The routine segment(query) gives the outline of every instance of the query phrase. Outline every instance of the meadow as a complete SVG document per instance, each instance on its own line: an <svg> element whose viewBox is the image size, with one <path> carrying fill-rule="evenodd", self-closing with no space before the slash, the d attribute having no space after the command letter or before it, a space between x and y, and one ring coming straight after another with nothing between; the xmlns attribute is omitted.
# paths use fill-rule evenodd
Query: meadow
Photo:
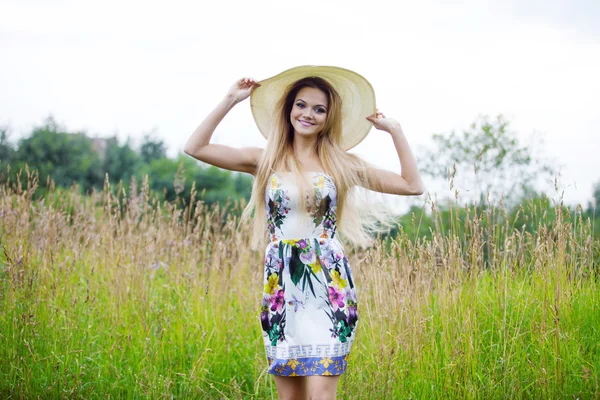
<svg viewBox="0 0 600 400"><path fill-rule="evenodd" d="M82 196L76 188L64 191L47 182L45 196L34 200L36 177L29 174L27 185L4 183L0 188L0 399L65 398L100 399L172 398L185 399L276 399L275 385L266 370L258 310L262 288L262 253L249 249L250 226L238 222L239 203L224 207L207 206L193 189L190 198L165 203L150 195L147 180L128 189L105 182L105 189ZM539 225L533 233L516 226L500 208L460 210L455 204L449 219L438 218L429 238L412 237L401 230L395 239L378 239L370 249L347 248L359 291L359 328L347 372L340 381L339 399L600 399L600 301L598 261L599 241L592 236L593 221L586 221L576 212L566 213L557 205L552 224L545 223L546 211L524 208L522 212ZM429 204L430 210L436 216L436 204Z"/></svg>

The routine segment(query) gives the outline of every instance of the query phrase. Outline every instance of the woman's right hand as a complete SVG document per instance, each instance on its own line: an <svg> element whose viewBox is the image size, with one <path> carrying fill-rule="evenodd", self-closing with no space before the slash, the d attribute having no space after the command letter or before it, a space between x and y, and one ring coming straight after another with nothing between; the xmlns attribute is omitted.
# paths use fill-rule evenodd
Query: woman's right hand
<svg viewBox="0 0 600 400"><path fill-rule="evenodd" d="M237 103L242 101L249 97L254 89L260 86L256 81L252 78L245 77L237 81L232 85L227 94L227 97L231 99Z"/></svg>

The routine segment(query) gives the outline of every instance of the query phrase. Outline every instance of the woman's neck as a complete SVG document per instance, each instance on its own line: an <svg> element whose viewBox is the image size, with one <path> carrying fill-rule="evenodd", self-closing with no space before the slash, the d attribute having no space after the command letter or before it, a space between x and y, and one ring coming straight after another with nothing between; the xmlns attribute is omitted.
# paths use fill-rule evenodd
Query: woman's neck
<svg viewBox="0 0 600 400"><path fill-rule="evenodd" d="M317 145L316 139L303 138L298 135L294 138L293 147L293 152L296 157L301 160L305 160L309 159L318 158Z"/></svg>

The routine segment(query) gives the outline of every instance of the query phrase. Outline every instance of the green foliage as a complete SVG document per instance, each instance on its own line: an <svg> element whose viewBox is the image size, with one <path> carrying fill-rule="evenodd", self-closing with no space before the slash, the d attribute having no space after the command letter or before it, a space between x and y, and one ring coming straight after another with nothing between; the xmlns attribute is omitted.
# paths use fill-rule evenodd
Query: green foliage
<svg viewBox="0 0 600 400"><path fill-rule="evenodd" d="M480 243L480 257L485 266L491 264L490 255L494 246L501 246L510 236L516 234L534 236L548 231L562 220L590 231L595 238L600 238L599 225L595 220L592 214L584 212L580 207L573 208L558 201L550 199L545 194L534 194L509 208L492 204L467 204L462 207L453 202L449 201L447 205L441 206L437 204L431 206L430 210L425 207L412 207L409 212L398 219L398 228L391 231L387 238L388 250L395 239L399 237L406 237L414 241L432 240L434 232L441 237L454 239L460 248L467 249L476 243ZM600 262L600 253L595 258L597 266ZM475 237L473 232L477 232L481 236Z"/></svg>
<svg viewBox="0 0 600 400"><path fill-rule="evenodd" d="M264 281L261 265L265 255L249 248L252 227L228 216L223 224L220 207L200 204L197 215L179 203L140 204L141 195L123 191L130 201L122 202L105 191L92 196L60 188L49 190L42 202L0 184L0 320L0 398L95 398L269 399L277 395L272 377L265 373L267 365L258 313ZM430 224L431 237L414 240L401 231L387 251L378 239L371 249L357 249L348 257L360 289L358 330L345 374L340 378L339 399L594 399L600 396L600 283L592 261L592 248L598 249L598 240L591 237L589 227L566 215L561 207L554 207L555 219L543 217L551 203L542 198L538 208L523 208L530 220L549 224L531 228L536 234L523 234L509 224L510 235L495 209L432 209L430 222L424 210L412 209L416 226ZM186 170L178 165L178 179L182 180ZM482 253L487 251L490 262L485 262ZM189 221L178 218L191 213ZM120 213L115 202L125 208Z"/></svg>
<svg viewBox="0 0 600 400"><path fill-rule="evenodd" d="M5 171L11 163L14 158L15 151L12 145L9 140L9 128L5 126L1 126L0 129L0 182L4 182L7 179Z"/></svg>
<svg viewBox="0 0 600 400"><path fill-rule="evenodd" d="M509 130L509 122L501 115L492 121L487 117L481 117L471 124L470 128L459 135L454 132L432 135L436 148L427 150L420 161L422 172L435 178L452 180L451 188L460 191L473 191L471 198L483 203L489 193L495 201L502 195L506 201L513 202L534 192L534 186L537 181L554 177L555 171L551 164L534 155L533 150L520 144L515 132Z"/></svg>
<svg viewBox="0 0 600 400"><path fill-rule="evenodd" d="M164 158L154 160L142 166L138 172L137 177L141 179L148 174L150 189L162 194L165 200L172 201L178 197L189 200L191 193L192 183L195 182L197 191L201 194L202 199L207 203L216 203L225 204L228 200L235 200L243 198L249 199L252 178L246 175L236 174L212 166L201 168L196 161L189 157L182 155L176 159Z"/></svg>
<svg viewBox="0 0 600 400"><path fill-rule="evenodd" d="M431 232L435 225L433 218L426 212L424 208L412 205L408 212L398 219L398 226L406 236L414 240L425 238L431 238ZM399 229L394 229L390 234L393 238L399 233Z"/></svg>
<svg viewBox="0 0 600 400"><path fill-rule="evenodd" d="M27 164L32 171L34 169L38 171L40 182L44 182L51 177L59 186L68 187L77 182L86 190L90 190L94 187L98 187L103 178L102 169L102 163L98 153L93 150L91 139L81 132L75 133L69 133L59 126L52 118L48 118L43 126L34 129L31 136L20 141L15 156L15 170L21 169Z"/></svg>
<svg viewBox="0 0 600 400"><path fill-rule="evenodd" d="M590 217L595 217L593 218L600 216L600 212L598 209L600 206L600 180L594 184L593 188L593 192L592 199L588 204L587 213Z"/></svg>
<svg viewBox="0 0 600 400"><path fill-rule="evenodd" d="M113 137L106 140L106 147L103 153L103 171L109 175L111 181L116 182L120 181L127 182L137 173L142 161L139 155L131 148L128 140L123 146L119 145L117 138Z"/></svg>
<svg viewBox="0 0 600 400"><path fill-rule="evenodd" d="M116 137L102 138L91 138L82 132L69 132L49 116L42 125L34 128L30 136L21 140L15 149L8 140L9 127L0 127L0 182L6 181L9 164L12 183L17 179L18 172L28 166L30 171L38 171L40 185L35 192L38 197L47 191L46 184L51 178L58 187L67 188L76 183L82 191L101 190L107 173L113 189L121 181L126 190L132 177L140 182L148 175L150 190L162 200L189 202L193 183L198 197L208 204L218 203L222 206L231 200L249 199L253 179L248 174L234 173L199 163L190 157L181 155L174 159L166 157L166 146L162 140L149 134L145 135L138 151L134 150L128 140L121 145ZM482 117L460 136L453 133L433 136L438 149L423 166L425 172L437 177L445 177L450 166L457 165L458 170L477 167L482 196L485 191L518 194L515 184L526 190L517 200L514 196L506 213L483 201L460 208L451 201L447 206L430 209L414 207L399 219L397 228L392 230L388 236L393 239L401 232L414 239L431 239L433 228L445 235L458 235L466 243L471 240L464 222L473 217L479 218L479 223L486 226L496 223L506 223L513 229L533 233L540 226L553 223L555 216L551 202L545 196L536 194L529 185L536 171L551 171L532 156L530 149L521 146L504 118L500 115L494 122ZM590 203L583 216L594 222L599 213L592 205L600 203L600 181L594 189L594 202ZM600 224L593 223L592 228L596 236L600 238ZM530 215L543 216L543 220L532 220ZM27 177L23 172L20 177L24 185ZM573 215L573 211L564 209L564 214ZM532 214L532 210L540 211Z"/></svg>
<svg viewBox="0 0 600 400"><path fill-rule="evenodd" d="M8 141L8 128L0 128L0 182L5 182L8 176L4 176L10 164L12 182L16 181L20 170L24 171L27 166L30 171L37 171L41 186L36 189L36 196L42 196L45 190L45 183L53 179L55 186L67 188L76 183L85 192L95 189L102 190L106 174L114 188L121 180L123 188L127 188L132 177L140 181L148 174L150 189L165 200L172 201L178 198L189 199L193 182L205 202L225 204L229 200L249 199L252 180L250 176L231 172L212 167L202 166L192 158L183 155L173 159L166 157L166 147L163 141L150 135L145 135L139 151L134 150L128 140L121 145L116 137L102 138L90 138L83 132L69 132L64 128L59 126L53 118L49 116L41 126L34 128L30 136L22 139L15 151ZM21 184L25 187L27 176L20 173Z"/></svg>
<svg viewBox="0 0 600 400"><path fill-rule="evenodd" d="M13 155L14 150L8 138L9 136L9 131L8 127L2 126L0 128L0 164L5 163L9 163Z"/></svg>
<svg viewBox="0 0 600 400"><path fill-rule="evenodd" d="M156 160L168 157L166 156L167 149L165 143L161 139L156 138L149 134L144 135L142 143L140 147L140 157L144 163L149 163Z"/></svg>

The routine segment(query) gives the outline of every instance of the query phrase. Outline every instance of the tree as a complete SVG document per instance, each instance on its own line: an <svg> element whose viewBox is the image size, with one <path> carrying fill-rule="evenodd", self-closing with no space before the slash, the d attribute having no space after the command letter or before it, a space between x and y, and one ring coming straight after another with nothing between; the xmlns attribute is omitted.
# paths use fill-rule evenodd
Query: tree
<svg viewBox="0 0 600 400"><path fill-rule="evenodd" d="M79 183L84 190L89 190L93 187L102 187L103 179L101 160L99 154L93 150L92 140L82 132L72 133L65 132L64 128L60 127L53 118L49 116L43 126L34 128L31 136L20 141L15 156L17 168L24 168L26 163L31 170L38 169L40 181L43 185L49 175L59 186L68 187L75 182Z"/></svg>
<svg viewBox="0 0 600 400"><path fill-rule="evenodd" d="M167 150L166 146L162 140L155 138L150 134L144 135L142 143L140 147L140 155L143 162L148 164L155 160L161 159L166 157L166 152Z"/></svg>
<svg viewBox="0 0 600 400"><path fill-rule="evenodd" d="M8 139L9 133L9 128L6 126L0 126L0 182L4 181L5 177L5 173L6 167L10 164L14 157L14 153L15 151L12 146Z"/></svg>
<svg viewBox="0 0 600 400"><path fill-rule="evenodd" d="M122 147L115 136L111 138L107 139L104 153L103 164L103 168L104 172L108 173L110 181L115 183L121 180L127 185L131 177L135 175L141 161L140 156L132 149L128 139Z"/></svg>
<svg viewBox="0 0 600 400"><path fill-rule="evenodd" d="M249 175L241 173L234 173L234 187L235 193L249 199L251 195L253 180Z"/></svg>
<svg viewBox="0 0 600 400"><path fill-rule="evenodd" d="M600 215L599 207L600 209L600 180L594 184L593 189L593 194L592 201L588 202L588 206L586 212L587 216L594 221L594 226L597 234L600 234L600 221L597 220Z"/></svg>
<svg viewBox="0 0 600 400"><path fill-rule="evenodd" d="M597 181L593 188L593 198L592 202L590 202L589 206L590 210L596 209L596 211L599 206L600 208L600 181Z"/></svg>
<svg viewBox="0 0 600 400"><path fill-rule="evenodd" d="M237 174L211 166L207 167L200 166L196 161L189 157L181 155L176 159L164 158L153 160L150 164L145 164L140 168L137 178L141 180L147 174L151 190L165 195L165 200L172 201L178 197L188 200L190 196L192 184L194 181L198 193L197 200L202 195L202 199L208 204L218 202L224 204L228 199L235 200L244 197L248 200L252 181L250 177L241 174Z"/></svg>
<svg viewBox="0 0 600 400"><path fill-rule="evenodd" d="M484 203L488 194L496 201L502 196L506 202L513 203L522 197L531 195L536 192L534 185L546 176L550 181L556 172L552 164L534 156L532 150L526 146L521 146L515 132L509 129L509 122L500 114L496 119L491 121L488 117L481 117L459 136L454 131L447 134L435 134L433 138L435 145L435 149L426 151L424 159L420 161L424 173L434 178L451 179L453 189L463 193L471 191L474 195L470 197Z"/></svg>
<svg viewBox="0 0 600 400"><path fill-rule="evenodd" d="M5 182L7 173L7 168L10 164L14 158L15 151L12 146L8 139L9 133L9 128L6 126L1 126L0 129L0 182Z"/></svg>
<svg viewBox="0 0 600 400"><path fill-rule="evenodd" d="M11 144L8 139L9 133L9 128L6 126L0 126L0 162L9 162L14 151Z"/></svg>

